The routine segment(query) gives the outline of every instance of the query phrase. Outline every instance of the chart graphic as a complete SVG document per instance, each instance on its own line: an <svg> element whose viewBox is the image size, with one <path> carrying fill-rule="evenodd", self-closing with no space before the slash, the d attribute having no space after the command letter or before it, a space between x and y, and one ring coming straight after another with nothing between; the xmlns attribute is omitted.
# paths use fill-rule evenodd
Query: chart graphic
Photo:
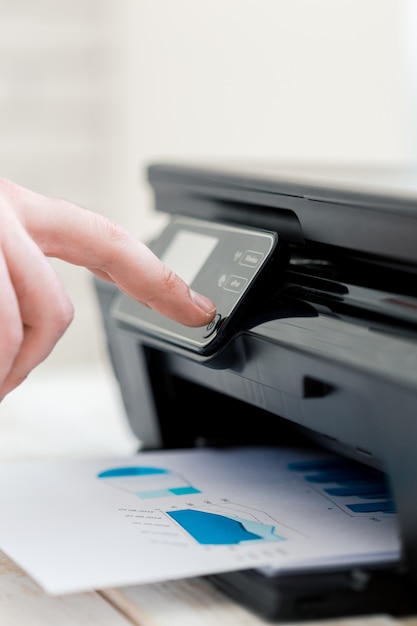
<svg viewBox="0 0 417 626"><path fill-rule="evenodd" d="M173 511L167 513L200 544L209 545L235 545L245 542L254 541L258 542L263 541L285 541L284 537L275 533L275 527L243 518L222 515L208 511L188 509Z"/></svg>
<svg viewBox="0 0 417 626"><path fill-rule="evenodd" d="M182 476L165 468L144 466L122 466L105 470L99 473L97 477L109 484L119 489L132 493L136 496L143 499L163 498L166 497L188 495L200 493L200 490L194 487Z"/></svg>
<svg viewBox="0 0 417 626"><path fill-rule="evenodd" d="M349 460L340 458L340 459L305 461L297 462L289 464L288 469L299 473L307 483L318 490L340 508L351 514L358 515L362 514L366 515L393 514L397 511L385 475L380 471Z"/></svg>
<svg viewBox="0 0 417 626"><path fill-rule="evenodd" d="M245 542L268 542L285 541L285 536L276 531L276 524L266 512L257 510L238 503L233 503L225 499L215 502L207 500L202 491L192 485L184 476L163 467L141 466L121 466L107 469L96 475L100 480L114 487L131 493L143 500L158 499L167 499L166 508L162 511L174 524L201 545L236 545ZM187 507L179 508L175 503L175 496L187 496Z"/></svg>

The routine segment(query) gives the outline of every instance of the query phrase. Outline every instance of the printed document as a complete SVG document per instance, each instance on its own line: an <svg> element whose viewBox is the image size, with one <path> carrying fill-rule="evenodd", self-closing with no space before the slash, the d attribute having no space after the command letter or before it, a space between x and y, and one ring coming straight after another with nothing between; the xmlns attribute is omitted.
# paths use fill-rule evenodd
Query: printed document
<svg viewBox="0 0 417 626"><path fill-rule="evenodd" d="M2 508L0 519L0 547L49 594L61 594L170 580L251 568L262 569L266 574L326 566L375 563L394 563L399 559L400 548L395 507L383 474L378 471L316 449L273 447L237 447L217 449L186 449L174 451L141 452L129 458L19 461L0 465L0 489Z"/></svg>

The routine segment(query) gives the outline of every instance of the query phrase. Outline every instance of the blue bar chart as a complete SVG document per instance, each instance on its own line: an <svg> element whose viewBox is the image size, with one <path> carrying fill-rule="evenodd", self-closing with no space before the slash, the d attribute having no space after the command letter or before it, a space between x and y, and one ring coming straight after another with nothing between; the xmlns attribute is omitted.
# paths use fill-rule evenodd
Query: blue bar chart
<svg viewBox="0 0 417 626"><path fill-rule="evenodd" d="M364 514L368 515L391 514L396 512L395 506L385 474L381 471L349 460L340 458L340 459L305 461L289 464L289 470L299 473L309 485L318 490L334 504L352 514Z"/></svg>

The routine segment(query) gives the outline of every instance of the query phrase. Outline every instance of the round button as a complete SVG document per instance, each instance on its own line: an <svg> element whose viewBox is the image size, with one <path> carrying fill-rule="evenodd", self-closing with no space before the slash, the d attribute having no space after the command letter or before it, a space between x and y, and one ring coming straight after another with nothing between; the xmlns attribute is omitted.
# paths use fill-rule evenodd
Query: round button
<svg viewBox="0 0 417 626"><path fill-rule="evenodd" d="M217 313L213 320L208 324L206 328L207 334L203 336L203 338L207 338L211 336L217 329L218 328L221 321L222 321L222 317L220 313Z"/></svg>

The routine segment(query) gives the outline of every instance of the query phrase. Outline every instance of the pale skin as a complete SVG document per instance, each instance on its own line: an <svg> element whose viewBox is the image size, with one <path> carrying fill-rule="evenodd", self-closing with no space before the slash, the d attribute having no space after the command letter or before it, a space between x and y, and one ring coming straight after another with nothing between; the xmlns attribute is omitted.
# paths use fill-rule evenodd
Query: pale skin
<svg viewBox="0 0 417 626"><path fill-rule="evenodd" d="M72 264L85 267L98 277L112 282L121 290L144 305L184 325L194 327L207 325L215 315L215 305L203 295L193 292L183 280L163 264L144 243L140 242L121 226L101 215L61 199L46 197L0 177L0 400L24 381L31 371L47 357L73 320L74 309L62 283L46 257L54 257Z"/></svg>

